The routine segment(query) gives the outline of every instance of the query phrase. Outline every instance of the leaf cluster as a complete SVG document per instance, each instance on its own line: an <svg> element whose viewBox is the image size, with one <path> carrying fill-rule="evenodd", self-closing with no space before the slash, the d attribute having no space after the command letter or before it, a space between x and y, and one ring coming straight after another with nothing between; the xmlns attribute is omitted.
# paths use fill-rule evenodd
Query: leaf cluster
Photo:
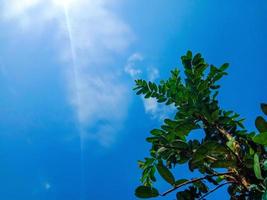
<svg viewBox="0 0 267 200"><path fill-rule="evenodd" d="M138 95L142 95L146 98L155 98L158 103L163 103L167 106L173 105L176 109L176 113L173 119L165 119L161 127L152 130L150 135L146 140L151 143L150 156L143 161L139 161L139 166L143 171L141 179L142 185L136 189L136 196L143 198L155 197L160 195L164 196L177 189L177 199L181 200L202 199L211 192L225 185L228 185L228 191L232 199L259 199L264 198L267 194L266 190L267 184L267 154L266 150L267 142L267 123L262 116L257 117L255 123L258 133L253 132L251 133L246 130L243 124L244 119L240 118L240 115L232 111L221 109L217 98L220 86L217 82L227 74L226 70L230 64L226 63L218 67L207 64L199 53L193 56L192 52L188 51L187 54L181 57L184 70L184 79L180 74L180 69L172 69L170 78L167 80L162 80L159 84L142 80L136 80L136 85L135 89ZM176 165L187 164L190 171L196 170L202 174L202 177L193 178L189 180L182 178L177 180L173 174ZM160 194L158 190L152 186L156 182L155 173L157 173L171 186L170 190ZM197 129L204 131L204 137L197 140L191 140L187 138L192 131ZM267 104L261 104L261 108L264 114L267 115ZM210 185L214 185L214 189L209 189ZM181 191L181 187L186 188Z"/></svg>

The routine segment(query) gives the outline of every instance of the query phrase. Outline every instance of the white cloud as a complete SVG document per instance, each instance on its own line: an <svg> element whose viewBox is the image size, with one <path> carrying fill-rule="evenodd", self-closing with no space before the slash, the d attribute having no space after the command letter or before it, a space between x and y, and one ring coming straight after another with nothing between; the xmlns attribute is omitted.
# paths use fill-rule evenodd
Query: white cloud
<svg viewBox="0 0 267 200"><path fill-rule="evenodd" d="M50 23L58 25L54 35L60 50L60 55L70 68L65 68L67 76L67 85L70 90L69 96L77 114L77 118L80 124L84 137L91 138L106 146L110 145L115 139L116 133L123 123L124 118L127 112L128 102L128 90L124 83L118 81L121 69L112 65L115 57L127 49L133 40L133 35L129 26L110 8L119 4L119 0L33 0L8 0L0 6L3 20L14 23L8 23L13 29L15 23L20 28L30 34L38 29L45 33L50 31L45 29Z"/></svg>
<svg viewBox="0 0 267 200"><path fill-rule="evenodd" d="M140 76L144 76L142 78L148 79L150 81L154 81L159 77L159 73L158 69L154 67L147 64L142 54L137 52L129 56L129 57L126 64L124 68L124 71L131 76L132 79L137 79L142 77Z"/></svg>
<svg viewBox="0 0 267 200"><path fill-rule="evenodd" d="M155 67L147 65L143 56L139 53L134 53L129 57L124 69L126 73L130 75L132 79L138 79L142 76L143 79L151 81L156 81L159 77L159 70ZM145 99L143 96L142 99L145 111L148 114L154 119L157 119L161 121L172 114L173 114L175 108L172 106L166 106L163 104L159 104L155 98L151 98Z"/></svg>
<svg viewBox="0 0 267 200"><path fill-rule="evenodd" d="M148 67L148 79L151 81L155 81L158 77L159 79L159 70L158 69L154 67L150 67L149 69Z"/></svg>
<svg viewBox="0 0 267 200"><path fill-rule="evenodd" d="M151 116L153 120L154 119L159 119L157 120L162 121L167 118L174 114L175 108L175 106L171 105L167 106L164 104L159 104L155 98L147 98L149 99L142 98L144 103L145 112Z"/></svg>
<svg viewBox="0 0 267 200"><path fill-rule="evenodd" d="M154 98L149 98L147 99L143 99L144 103L145 112L148 113L152 114L152 116L156 117L156 115L158 112L158 104L156 99Z"/></svg>
<svg viewBox="0 0 267 200"><path fill-rule="evenodd" d="M133 54L129 57L127 62L124 68L124 71L128 74L134 79L140 78L139 77L142 73L142 69L141 71L140 66L136 66L139 65L136 63L141 63L143 60L143 56L139 53L135 53Z"/></svg>

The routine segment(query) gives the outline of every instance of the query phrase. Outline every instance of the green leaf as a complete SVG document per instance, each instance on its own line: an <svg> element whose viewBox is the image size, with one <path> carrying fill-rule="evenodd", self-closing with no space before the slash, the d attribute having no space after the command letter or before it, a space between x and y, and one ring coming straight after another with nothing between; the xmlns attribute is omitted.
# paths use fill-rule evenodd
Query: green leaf
<svg viewBox="0 0 267 200"><path fill-rule="evenodd" d="M218 176L216 180L217 183L219 183L223 181L224 179L225 181L225 176Z"/></svg>
<svg viewBox="0 0 267 200"><path fill-rule="evenodd" d="M175 179L173 175L169 169L160 161L157 165L158 166L156 166L159 173L164 180L172 185L176 184L175 183Z"/></svg>
<svg viewBox="0 0 267 200"><path fill-rule="evenodd" d="M233 152L235 148L234 149L234 144L235 140L233 136L229 141L228 140L226 144Z"/></svg>
<svg viewBox="0 0 267 200"><path fill-rule="evenodd" d="M267 123L263 117L259 116L258 118L257 116L255 123L256 127L259 131L260 132L267 132Z"/></svg>
<svg viewBox="0 0 267 200"><path fill-rule="evenodd" d="M188 50L186 55L188 59L192 59L192 52L189 50Z"/></svg>
<svg viewBox="0 0 267 200"><path fill-rule="evenodd" d="M251 146L249 149L249 153L250 155L254 155L255 152L253 148L252 150Z"/></svg>
<svg viewBox="0 0 267 200"><path fill-rule="evenodd" d="M136 91L136 95L139 95L143 93L144 92L143 88L141 89L137 92Z"/></svg>
<svg viewBox="0 0 267 200"><path fill-rule="evenodd" d="M202 61L201 55L202 54L198 53L193 57L192 63L195 67L197 65Z"/></svg>
<svg viewBox="0 0 267 200"><path fill-rule="evenodd" d="M195 195L188 190L183 190L185 191L181 191L176 194L178 195L176 195L178 200L190 200L195 199L194 196Z"/></svg>
<svg viewBox="0 0 267 200"><path fill-rule="evenodd" d="M219 161L214 161L211 165L212 168L224 168L235 167L236 165L236 161L232 160L217 160Z"/></svg>
<svg viewBox="0 0 267 200"><path fill-rule="evenodd" d="M215 75L213 79L214 83L215 82L219 80L223 77L224 74L222 73L218 73L220 74Z"/></svg>
<svg viewBox="0 0 267 200"><path fill-rule="evenodd" d="M200 146L193 155L191 162L189 164L191 170L195 169L196 168L202 167L205 162L213 163L214 167L221 167L230 165L234 165L231 163L235 162L234 156L232 159L228 158L224 157L228 155L230 156L231 155L228 149L226 148L222 145L214 141L207 141Z"/></svg>
<svg viewBox="0 0 267 200"><path fill-rule="evenodd" d="M151 187L145 186L139 186L137 189L136 187L135 194L138 198L150 198L159 196L159 193L157 189Z"/></svg>
<svg viewBox="0 0 267 200"><path fill-rule="evenodd" d="M152 94L151 92L147 92L145 96L143 97L146 98L150 98Z"/></svg>
<svg viewBox="0 0 267 200"><path fill-rule="evenodd" d="M224 71L229 67L229 63L224 63L219 69L222 71Z"/></svg>
<svg viewBox="0 0 267 200"><path fill-rule="evenodd" d="M267 132L263 132L253 137L252 139L255 143L263 145L267 145Z"/></svg>
<svg viewBox="0 0 267 200"><path fill-rule="evenodd" d="M162 103L166 101L168 99L163 96L160 96L157 101L158 103Z"/></svg>
<svg viewBox="0 0 267 200"><path fill-rule="evenodd" d="M165 119L164 122L168 125L172 127L178 126L176 125L178 124L174 121L169 119Z"/></svg>
<svg viewBox="0 0 267 200"><path fill-rule="evenodd" d="M150 137L146 138L147 143L148 142L151 143L158 141L158 138L156 137Z"/></svg>
<svg viewBox="0 0 267 200"><path fill-rule="evenodd" d="M219 110L217 110L213 112L211 116L213 120L214 121L218 119L219 115Z"/></svg>
<svg viewBox="0 0 267 200"><path fill-rule="evenodd" d="M164 147L162 147L158 149L157 152L159 154L160 154L168 149Z"/></svg>
<svg viewBox="0 0 267 200"><path fill-rule="evenodd" d="M144 162L139 160L138 162L138 166L142 169L144 167L145 163Z"/></svg>
<svg viewBox="0 0 267 200"><path fill-rule="evenodd" d="M263 103L261 104L261 108L264 114L267 115L267 104Z"/></svg>
<svg viewBox="0 0 267 200"><path fill-rule="evenodd" d="M161 130L159 129L154 129L150 131L151 134L155 136L159 136L165 133Z"/></svg>
<svg viewBox="0 0 267 200"><path fill-rule="evenodd" d="M254 166L254 172L256 177L261 180L263 179L261 174L261 170L260 166L259 157L257 153L255 153L254 156L254 163L253 168Z"/></svg>
<svg viewBox="0 0 267 200"><path fill-rule="evenodd" d="M188 144L185 142L181 140L178 139L171 143L172 146L179 149L184 149L188 148Z"/></svg>
<svg viewBox="0 0 267 200"><path fill-rule="evenodd" d="M194 182L193 185L198 188L201 192L206 193L208 192L208 187L201 181L196 181L198 182Z"/></svg>

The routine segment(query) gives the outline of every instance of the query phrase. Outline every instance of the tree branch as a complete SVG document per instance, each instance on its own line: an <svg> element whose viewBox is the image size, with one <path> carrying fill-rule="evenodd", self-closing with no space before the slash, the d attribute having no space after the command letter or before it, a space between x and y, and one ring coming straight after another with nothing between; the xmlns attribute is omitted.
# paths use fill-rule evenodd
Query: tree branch
<svg viewBox="0 0 267 200"><path fill-rule="evenodd" d="M222 128L217 124L210 124L206 118L204 117L206 116L198 115L198 114L194 116L196 117L203 122L204 125L208 127L212 126L219 131L219 132L223 137L229 141L233 139L233 136L227 131L223 128ZM225 146L236 158L238 162L239 166L240 164L241 170L244 166L244 164L241 157L240 158L239 152L241 148L239 142L235 141L235 145L234 150L233 150L226 145ZM245 177L240 174L239 174L237 169L234 169L238 175L240 180L240 182L247 191L248 189L250 184L249 181L247 181L246 177Z"/></svg>
<svg viewBox="0 0 267 200"><path fill-rule="evenodd" d="M225 185L229 184L234 183L233 181L230 181L226 182L222 184L219 185L213 189L209 191L198 199L198 200L202 200L207 196L218 189L224 186Z"/></svg>
<svg viewBox="0 0 267 200"><path fill-rule="evenodd" d="M190 184L206 179L212 177L226 175L230 175L234 173L232 172L226 172L224 173L218 173L210 175L207 175L203 177L199 178L192 179L184 182L167 191L162 194L161 195L161 196L165 196L170 193L179 188L188 184Z"/></svg>

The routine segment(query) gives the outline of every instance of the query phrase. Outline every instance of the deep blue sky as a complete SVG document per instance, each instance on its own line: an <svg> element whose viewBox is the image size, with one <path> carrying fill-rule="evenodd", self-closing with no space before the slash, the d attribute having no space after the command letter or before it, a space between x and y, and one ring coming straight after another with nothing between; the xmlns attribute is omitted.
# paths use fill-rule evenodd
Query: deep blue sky
<svg viewBox="0 0 267 200"><path fill-rule="evenodd" d="M0 43L0 200L103 200L107 199L122 200L134 200L134 189L138 185L141 172L138 168L137 161L148 155L149 145L144 141L150 130L161 125L160 117L170 114L164 107L150 107L132 92L133 79L137 77L156 80L167 78L172 67L181 67L180 58L188 49L202 53L208 62L217 65L230 62L229 75L221 83L222 87L220 95L221 105L226 109L233 109L246 118L246 125L249 130L254 130L254 120L260 113L259 104L267 101L267 86L266 82L267 66L267 25L267 2L263 0L256 1L240 0L233 1L193 0L153 0L139 1L133 0L123 1L117 0L109 1L77 0L65 5L67 16L62 2L54 0L37 0L35 5L33 0L0 0ZM178 178L191 177L182 166L174 172ZM227 194L223 190L212 195L208 199L227 199ZM156 185L163 191L169 187L160 181ZM160 199L174 199L170 197Z"/></svg>

